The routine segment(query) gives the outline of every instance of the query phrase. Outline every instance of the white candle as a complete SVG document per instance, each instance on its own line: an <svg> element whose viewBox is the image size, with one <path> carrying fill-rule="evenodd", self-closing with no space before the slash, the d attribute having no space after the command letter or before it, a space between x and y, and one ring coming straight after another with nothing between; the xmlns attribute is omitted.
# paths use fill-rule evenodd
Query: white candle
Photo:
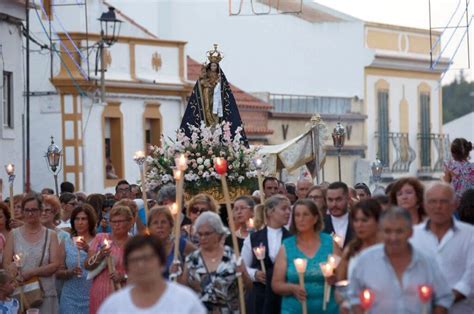
<svg viewBox="0 0 474 314"><path fill-rule="evenodd" d="M142 151L137 151L136 153L135 151L134 159L137 160L145 157L145 153Z"/></svg>
<svg viewBox="0 0 474 314"><path fill-rule="evenodd" d="M24 254L21 252L18 253L13 256L13 258L14 262L16 266L16 267L20 268L23 267L23 258Z"/></svg>
<svg viewBox="0 0 474 314"><path fill-rule="evenodd" d="M266 268L264 262L266 251L266 247L262 244L259 245L261 246L253 248L254 253L256 257L260 262L261 267L263 272L266 273Z"/></svg>
<svg viewBox="0 0 474 314"><path fill-rule="evenodd" d="M333 275L334 268L333 267L330 262L325 262L327 263L320 263L320 267L324 277L325 277L324 289L323 304L323 311L327 310L326 309L327 303L329 302L331 289L326 279L327 278Z"/></svg>
<svg viewBox="0 0 474 314"><path fill-rule="evenodd" d="M334 234L331 236L333 237L333 241L341 248L343 248L343 244L342 237L338 236L340 235Z"/></svg>

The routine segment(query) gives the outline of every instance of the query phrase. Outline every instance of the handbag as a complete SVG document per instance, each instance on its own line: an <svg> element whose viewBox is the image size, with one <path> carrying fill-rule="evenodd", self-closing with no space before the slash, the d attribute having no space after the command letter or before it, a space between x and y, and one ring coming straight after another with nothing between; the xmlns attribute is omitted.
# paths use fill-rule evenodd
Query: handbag
<svg viewBox="0 0 474 314"><path fill-rule="evenodd" d="M43 302L44 295L44 291L40 280L38 276L34 276L20 286L16 289L13 295L20 298L19 299L22 305L25 310L32 308L37 308L41 306ZM44 259L49 230L47 228L45 234L45 239L42 252L42 256L40 261L37 267L40 267Z"/></svg>

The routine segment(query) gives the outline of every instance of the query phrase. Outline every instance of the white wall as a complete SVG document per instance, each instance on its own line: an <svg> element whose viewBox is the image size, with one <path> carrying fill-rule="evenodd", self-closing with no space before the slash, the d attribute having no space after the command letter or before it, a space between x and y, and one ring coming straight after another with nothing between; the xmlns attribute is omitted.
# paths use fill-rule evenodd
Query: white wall
<svg viewBox="0 0 474 314"><path fill-rule="evenodd" d="M0 81L0 176L3 180L3 198L8 196L8 178L5 171L4 166L9 163L15 164L15 170L16 178L14 184L14 194L21 193L24 187L23 141L22 116L24 112L24 99L23 94L24 90L23 65L22 39L19 26L2 20L0 23L0 73L2 77ZM3 71L13 72L13 103L14 109L13 120L13 129L3 127L3 108L2 103L3 97ZM2 3L0 11L8 14L19 13L15 11L13 7L6 8Z"/></svg>
<svg viewBox="0 0 474 314"><path fill-rule="evenodd" d="M443 125L443 133L448 134L451 142L456 138L462 137L471 142L474 143L474 112L465 115L447 123ZM474 160L474 150L470 152L471 162Z"/></svg>
<svg viewBox="0 0 474 314"><path fill-rule="evenodd" d="M217 42L225 55L222 65L224 71L231 82L247 91L266 91L277 93L342 96L356 96L363 97L363 83L364 67L372 61L373 53L364 47L364 27L361 21L338 23L321 23L313 24L292 15L250 16L230 17L228 13L228 1L221 0L207 1L160 1L156 4L140 1L133 3L118 0L113 2L123 11L147 27L154 27L158 19L158 29L152 29L162 39L178 39L187 41L188 54L200 62L205 61L205 53ZM143 12L156 9L156 17L152 20L140 17Z"/></svg>

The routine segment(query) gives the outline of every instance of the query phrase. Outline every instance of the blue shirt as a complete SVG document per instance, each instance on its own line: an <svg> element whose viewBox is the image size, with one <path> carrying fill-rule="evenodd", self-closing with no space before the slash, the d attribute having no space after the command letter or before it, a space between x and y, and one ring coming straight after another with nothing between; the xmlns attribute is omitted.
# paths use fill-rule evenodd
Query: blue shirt
<svg viewBox="0 0 474 314"><path fill-rule="evenodd" d="M350 288L349 289L349 296L351 305L355 305L360 304L359 297L360 292L368 287L374 294L374 302L368 313L401 314L417 314L422 313L423 306L418 295L418 286L423 285L430 285L433 290L432 302L428 302L428 309L430 314L432 305L438 305L449 309L453 301L453 295L451 290L434 260L430 260L420 252L412 247L412 258L410 264L405 270L402 277L401 284L398 279L388 257L385 253L384 244L378 244L363 251L355 261L354 269L349 275Z"/></svg>

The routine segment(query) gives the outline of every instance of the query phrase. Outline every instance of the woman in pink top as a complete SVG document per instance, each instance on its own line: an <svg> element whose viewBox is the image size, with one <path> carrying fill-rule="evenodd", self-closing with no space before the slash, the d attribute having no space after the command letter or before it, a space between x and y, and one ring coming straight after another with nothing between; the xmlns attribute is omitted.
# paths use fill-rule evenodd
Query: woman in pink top
<svg viewBox="0 0 474 314"><path fill-rule="evenodd" d="M464 191L474 188L474 163L469 162L469 155L472 148L472 143L463 138L456 138L451 145L451 149L452 159L445 162L444 180L452 185L455 192L457 201L459 201Z"/></svg>
<svg viewBox="0 0 474 314"><path fill-rule="evenodd" d="M125 206L117 206L112 208L110 215L110 224L112 230L110 234L104 233L99 233L92 242L89 249L89 256L85 263L86 270L89 270L89 278L93 275L93 282L90 291L90 302L89 313L95 314L103 301L119 287L126 285L125 267L123 259L124 247L129 237L128 232L132 225L132 214L129 208ZM107 265L107 256L111 256L113 260L114 271L109 272Z"/></svg>

